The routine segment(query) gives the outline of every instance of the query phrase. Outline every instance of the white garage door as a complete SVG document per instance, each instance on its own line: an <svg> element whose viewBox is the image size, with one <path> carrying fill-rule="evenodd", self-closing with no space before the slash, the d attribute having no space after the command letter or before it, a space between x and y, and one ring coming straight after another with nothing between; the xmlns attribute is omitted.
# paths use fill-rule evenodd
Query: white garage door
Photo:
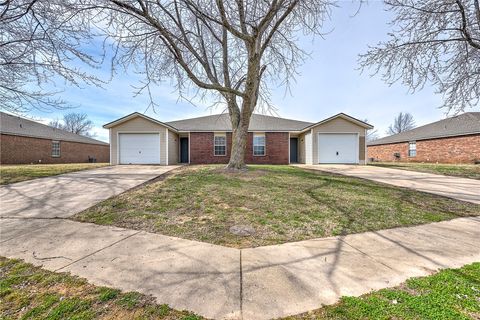
<svg viewBox="0 0 480 320"><path fill-rule="evenodd" d="M359 158L358 153L359 149L358 144L358 134L342 133L328 134L320 133L318 139L318 155L319 163L359 163Z"/></svg>
<svg viewBox="0 0 480 320"><path fill-rule="evenodd" d="M160 141L159 134L137 134L123 133L119 135L119 160L120 164L160 164Z"/></svg>

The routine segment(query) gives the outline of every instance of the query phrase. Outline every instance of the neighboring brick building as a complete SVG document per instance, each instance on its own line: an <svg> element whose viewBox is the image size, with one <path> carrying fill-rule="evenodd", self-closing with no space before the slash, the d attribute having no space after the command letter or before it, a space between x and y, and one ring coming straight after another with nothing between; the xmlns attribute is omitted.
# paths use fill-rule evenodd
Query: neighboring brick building
<svg viewBox="0 0 480 320"><path fill-rule="evenodd" d="M368 143L368 159L376 161L393 161L447 163L475 163L480 161L480 112L469 112L429 124L398 134L376 140Z"/></svg>
<svg viewBox="0 0 480 320"><path fill-rule="evenodd" d="M0 164L20 164L41 163L45 164L58 163L78 163L89 162L89 159L95 159L96 162L109 162L109 144L94 139L82 136L19 117L0 112Z"/></svg>

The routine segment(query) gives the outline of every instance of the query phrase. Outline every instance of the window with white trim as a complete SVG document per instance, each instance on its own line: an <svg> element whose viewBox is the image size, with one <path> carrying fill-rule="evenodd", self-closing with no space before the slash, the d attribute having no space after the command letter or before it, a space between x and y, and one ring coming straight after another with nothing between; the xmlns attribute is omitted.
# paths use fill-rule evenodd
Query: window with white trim
<svg viewBox="0 0 480 320"><path fill-rule="evenodd" d="M51 152L52 157L60 157L60 142L58 141L52 141L52 154Z"/></svg>
<svg viewBox="0 0 480 320"><path fill-rule="evenodd" d="M226 134L215 134L214 137L214 155L217 156L225 156L226 154Z"/></svg>
<svg viewBox="0 0 480 320"><path fill-rule="evenodd" d="M263 133L254 133L253 138L253 155L256 156L264 156L265 154L265 145L266 143L265 138L265 134Z"/></svg>
<svg viewBox="0 0 480 320"><path fill-rule="evenodd" d="M409 142L408 156L411 157L415 157L416 155L416 143L414 140L413 142Z"/></svg>

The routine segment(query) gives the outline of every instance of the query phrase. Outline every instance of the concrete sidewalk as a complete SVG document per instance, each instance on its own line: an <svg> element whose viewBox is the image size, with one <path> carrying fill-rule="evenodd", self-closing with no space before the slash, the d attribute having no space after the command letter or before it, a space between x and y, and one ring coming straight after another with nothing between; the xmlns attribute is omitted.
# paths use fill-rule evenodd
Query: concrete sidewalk
<svg viewBox="0 0 480 320"><path fill-rule="evenodd" d="M396 186L409 188L424 192L431 193L452 198L459 200L480 204L480 180L441 175L419 172L364 165L330 165L326 164L316 165L305 165L301 164L296 166L305 169L323 171L366 179Z"/></svg>
<svg viewBox="0 0 480 320"><path fill-rule="evenodd" d="M26 181L7 185L0 186L0 217L46 218L61 217L69 217L90 207L99 202L116 195L176 168L180 166L153 166L140 165L136 166L113 166L76 172Z"/></svg>
<svg viewBox="0 0 480 320"><path fill-rule="evenodd" d="M209 318L224 319L267 319L300 313L334 303L343 295L360 295L370 291L397 285L410 277L427 275L441 268L457 267L480 260L480 217L471 217L407 228L399 228L338 237L326 238L241 250L132 230L82 223L61 219L0 219L0 255L12 258L19 258L54 271L67 271L86 278L94 284L114 287L124 290L132 290L153 295L161 303L166 303L177 309L187 309Z"/></svg>

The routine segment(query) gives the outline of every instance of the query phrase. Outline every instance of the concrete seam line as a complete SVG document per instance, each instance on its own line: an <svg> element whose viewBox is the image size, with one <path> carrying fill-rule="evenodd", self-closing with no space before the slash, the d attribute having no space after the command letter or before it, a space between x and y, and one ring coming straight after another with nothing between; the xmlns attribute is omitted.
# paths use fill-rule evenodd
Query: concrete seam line
<svg viewBox="0 0 480 320"><path fill-rule="evenodd" d="M376 263L378 263L386 267L391 270L395 270L395 269L388 265L380 261L379 261L361 250L352 245L343 239L339 238L338 239L343 242L352 248L357 251L364 255Z"/></svg>
<svg viewBox="0 0 480 320"><path fill-rule="evenodd" d="M95 251L70 263L55 270L53 271L56 272L67 267L76 263L97 253L103 250L111 247L129 238L138 234L143 231L139 231L137 232L132 234L112 243L109 245Z"/></svg>
<svg viewBox="0 0 480 320"><path fill-rule="evenodd" d="M243 319L243 276L242 257L242 249L239 250L239 255L240 273L240 295L240 319L244 320Z"/></svg>

